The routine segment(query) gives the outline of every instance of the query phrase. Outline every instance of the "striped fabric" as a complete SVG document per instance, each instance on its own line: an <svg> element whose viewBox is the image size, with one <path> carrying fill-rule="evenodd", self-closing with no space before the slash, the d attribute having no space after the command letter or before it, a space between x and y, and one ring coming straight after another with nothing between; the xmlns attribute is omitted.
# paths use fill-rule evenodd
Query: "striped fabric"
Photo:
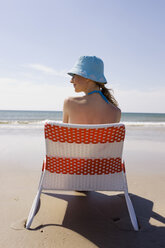
<svg viewBox="0 0 165 248"><path fill-rule="evenodd" d="M61 142L76 143L78 144L83 143L87 144L91 143L94 144L98 143L117 142L123 141L125 136L125 129L124 125L116 126L112 126L104 128L97 128L91 125L91 128L88 124L88 128L84 128L81 126L78 127L71 125L70 128L64 126L56 125L52 125L48 123L45 126L45 136L46 140L47 138L55 142L59 141Z"/></svg>
<svg viewBox="0 0 165 248"><path fill-rule="evenodd" d="M122 124L112 124L90 125L79 125L59 123L52 121L47 121L45 125L46 157L43 164L42 172L37 193L33 202L26 224L26 228L29 229L31 225L38 208L40 196L43 190L67 190L90 191L124 191L130 217L134 230L139 230L136 215L130 198L128 194L128 189L124 165L122 162L122 154L125 135L125 126Z"/></svg>
<svg viewBox="0 0 165 248"><path fill-rule="evenodd" d="M122 160L122 153L123 145L125 134L125 126L122 124L113 125L113 124L97 125L78 125L58 123L49 121L49 122L45 124L46 153L46 162L42 168L52 173L60 174L81 175L105 175L117 173L123 171Z"/></svg>

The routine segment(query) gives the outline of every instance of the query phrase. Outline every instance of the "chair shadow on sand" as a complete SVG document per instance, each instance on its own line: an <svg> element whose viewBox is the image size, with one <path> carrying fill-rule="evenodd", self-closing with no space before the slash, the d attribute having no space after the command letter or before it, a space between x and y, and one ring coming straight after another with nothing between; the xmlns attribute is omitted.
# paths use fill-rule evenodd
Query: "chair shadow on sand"
<svg viewBox="0 0 165 248"><path fill-rule="evenodd" d="M124 194L110 195L104 194L104 192L83 192L79 195L75 195L55 193L44 193L41 199L40 210L38 213L46 211L42 206L42 200L45 201L44 197L54 197L54 200L60 199L65 201L68 203L62 225L54 223L45 223L42 225L32 227L31 230L37 230L42 229L48 226L60 226L73 231L81 235L101 248L112 247L158 247L156 243L159 243L160 247L164 247L165 243L164 239L165 231L165 227L161 226L154 226L149 223L151 217L161 223L165 224L165 218L153 211L153 202L149 200L136 195L130 194L131 199L133 203L138 220L140 229L138 232L133 231L126 204ZM47 215L50 210L47 209ZM150 245L146 246L149 241Z"/></svg>

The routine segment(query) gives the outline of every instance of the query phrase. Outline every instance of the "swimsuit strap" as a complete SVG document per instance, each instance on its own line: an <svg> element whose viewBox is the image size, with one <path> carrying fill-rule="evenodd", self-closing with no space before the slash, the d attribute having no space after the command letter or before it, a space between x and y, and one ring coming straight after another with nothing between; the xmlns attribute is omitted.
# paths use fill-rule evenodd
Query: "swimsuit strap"
<svg viewBox="0 0 165 248"><path fill-rule="evenodd" d="M88 95L95 93L99 93L104 100L105 102L109 104L109 102L102 92L98 90L95 90L90 92L89 91Z"/></svg>

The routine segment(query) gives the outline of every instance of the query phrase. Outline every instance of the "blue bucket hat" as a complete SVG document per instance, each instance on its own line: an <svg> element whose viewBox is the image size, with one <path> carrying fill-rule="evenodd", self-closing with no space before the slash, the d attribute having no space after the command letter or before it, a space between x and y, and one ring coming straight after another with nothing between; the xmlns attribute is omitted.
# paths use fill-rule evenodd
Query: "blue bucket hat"
<svg viewBox="0 0 165 248"><path fill-rule="evenodd" d="M71 77L72 76L75 74L81 76L85 78L90 79L97 82L106 84L107 82L107 81L104 75L104 65L103 61L99 58L95 56L81 56L73 67L68 73Z"/></svg>

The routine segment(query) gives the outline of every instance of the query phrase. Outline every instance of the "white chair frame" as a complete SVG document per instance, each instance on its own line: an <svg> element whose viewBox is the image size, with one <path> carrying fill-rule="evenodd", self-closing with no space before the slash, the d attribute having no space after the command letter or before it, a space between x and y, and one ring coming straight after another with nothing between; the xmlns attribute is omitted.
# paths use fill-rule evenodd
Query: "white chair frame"
<svg viewBox="0 0 165 248"><path fill-rule="evenodd" d="M75 175L74 173L70 174L64 173L66 174L60 173L52 173L47 170L47 155L53 152L57 153L58 157L61 151L63 155L64 145L66 149L66 145L64 141L60 142L53 142L52 141L50 145L49 139L46 135L47 129L47 125L53 127L55 126L61 128L65 128L84 129L95 129L118 128L124 128L124 137L125 135L125 128L124 124L119 123L115 124L88 125L83 125L69 124L61 123L53 121L46 121L45 126L46 155L44 162L43 170L41 176L39 184L37 193L33 202L26 224L26 228L29 229L31 225L39 204L40 196L43 190L72 190L95 191L97 190L102 191L123 191L125 196L126 202L132 225L135 231L139 230L138 224L135 212L130 198L128 193L128 189L126 176L124 164L122 162L123 168L119 173L114 173L106 175L102 174L103 175ZM119 147L120 153L120 157L122 160L123 145L123 141L119 142L112 142ZM69 150L68 154L76 153L72 147L72 151ZM70 149L71 144L67 143L67 149ZM117 147L110 153L116 153ZM81 150L81 146L77 145L78 149ZM88 155L90 158L90 151ZM59 148L59 152L57 151ZM105 153L105 151L102 152Z"/></svg>

